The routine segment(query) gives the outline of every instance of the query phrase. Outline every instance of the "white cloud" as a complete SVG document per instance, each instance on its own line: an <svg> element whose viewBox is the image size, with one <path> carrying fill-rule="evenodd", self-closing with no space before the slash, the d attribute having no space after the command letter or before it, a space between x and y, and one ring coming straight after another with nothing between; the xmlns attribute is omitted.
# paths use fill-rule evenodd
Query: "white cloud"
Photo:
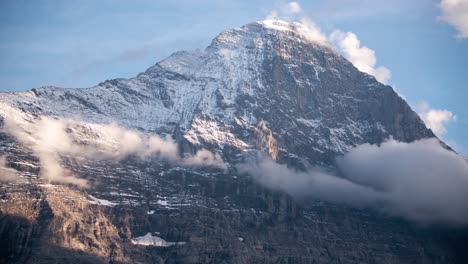
<svg viewBox="0 0 468 264"><path fill-rule="evenodd" d="M88 181L77 177L70 171L62 166L61 157L65 155L84 157L94 159L110 159L119 160L129 156L145 159L151 157L156 157L177 164L188 166L208 166L220 168L226 168L220 155L202 149L193 155L188 154L183 157L179 157L178 146L170 136L162 137L158 135L149 135L112 124L92 124L66 118L59 119L43 116L36 119L21 112L12 109L4 113L4 130L17 138L19 142L30 148L39 159L41 167L40 175L44 180L55 183L72 184L82 187L88 187Z"/></svg>
<svg viewBox="0 0 468 264"><path fill-rule="evenodd" d="M288 4L282 5L279 9L271 11L263 23L272 28L283 30L290 30L290 23L282 22L276 20L281 19L288 21L300 21L300 23L292 23L295 29L299 31L302 35L311 41L330 47L333 45L357 68L361 71L372 75L380 82L386 84L391 77L391 73L389 69L383 66L376 66L377 61L374 50L361 45L360 41L354 32L344 32L336 29L328 38L312 20L305 16L301 6L296 2L289 2Z"/></svg>
<svg viewBox="0 0 468 264"><path fill-rule="evenodd" d="M446 127L448 123L457 121L457 116L451 112L447 110L443 109L432 109L427 102L423 101L416 106L416 110L427 126L438 136L443 136L448 132Z"/></svg>
<svg viewBox="0 0 468 264"><path fill-rule="evenodd" d="M337 47L350 62L357 68L361 71L375 76L377 80L385 84L387 83L390 78L391 74L390 70L384 66L380 66L376 67L376 63L377 61L374 50L371 49L365 46L361 46L361 43L357 36L352 32L344 32L339 30L335 30L330 36L330 41L337 46Z"/></svg>
<svg viewBox="0 0 468 264"><path fill-rule="evenodd" d="M188 155L182 160L182 164L184 165L191 166L201 166L199 165L207 166L223 168L227 169L226 168L222 158L218 153L213 154L213 153L205 149L203 149L198 151L195 155Z"/></svg>
<svg viewBox="0 0 468 264"><path fill-rule="evenodd" d="M442 147L437 139L428 139L407 143L399 142L392 140L384 143L380 146L365 144L354 149L338 160L338 165L347 178L359 185L368 186L384 194L385 202L381 209L389 213L402 216L408 219L421 222L436 223L468 224L468 195L466 191L468 187L468 162L461 156Z"/></svg>
<svg viewBox="0 0 468 264"><path fill-rule="evenodd" d="M302 11L302 9L299 3L294 1L293 2L289 2L287 5L286 10L288 13L294 14L301 13Z"/></svg>
<svg viewBox="0 0 468 264"><path fill-rule="evenodd" d="M304 36L311 41L320 43L324 45L329 45L329 43L326 36L321 30L314 22L309 19L305 17L301 19L301 23L299 28L299 32Z"/></svg>
<svg viewBox="0 0 468 264"><path fill-rule="evenodd" d="M288 21L293 21L297 19L298 19L303 12L302 8L298 2L294 1L286 3L285 5L284 3L280 5L275 9L270 12L267 17L267 20L278 19L282 19Z"/></svg>
<svg viewBox="0 0 468 264"><path fill-rule="evenodd" d="M0 182L12 182L16 181L17 178L16 177L17 175L16 170L11 168L7 166L6 156L0 156Z"/></svg>
<svg viewBox="0 0 468 264"><path fill-rule="evenodd" d="M457 37L460 38L468 38L468 0L443 0L439 3L439 7L442 11L442 15L438 18L444 21L453 26L458 32Z"/></svg>
<svg viewBox="0 0 468 264"><path fill-rule="evenodd" d="M294 1L281 6L279 9L271 11L263 23L268 27L280 30L295 30L312 42L315 42L323 45L330 46L326 34L323 33L319 26L318 26L310 19L303 15L303 11L299 3ZM284 21L301 21L299 22L286 22Z"/></svg>
<svg viewBox="0 0 468 264"><path fill-rule="evenodd" d="M279 16L277 11L275 10L273 10L267 15L266 20L273 20L278 19Z"/></svg>
<svg viewBox="0 0 468 264"><path fill-rule="evenodd" d="M412 221L428 224L468 225L468 191L468 162L461 156L442 147L437 139L427 139L409 143L399 142L392 139L379 145L366 144L356 147L343 156L337 159L339 174L313 169L303 172L297 171L276 163L270 159L262 159L255 163L243 164L238 167L239 171L250 174L260 183L270 188L283 191L297 197L308 197L334 203L339 203L360 208L364 207L373 208L387 214L399 216Z"/></svg>
<svg viewBox="0 0 468 264"><path fill-rule="evenodd" d="M358 185L346 179L337 177L324 171L315 168L305 172L297 171L290 168L283 164L279 164L269 158L260 157L259 163L252 163L242 164L237 167L240 173L247 173L252 176L261 184L271 189L283 191L297 197L311 197L329 202L338 203L343 203L357 207L362 207L371 206L380 195L375 191L367 187Z"/></svg>

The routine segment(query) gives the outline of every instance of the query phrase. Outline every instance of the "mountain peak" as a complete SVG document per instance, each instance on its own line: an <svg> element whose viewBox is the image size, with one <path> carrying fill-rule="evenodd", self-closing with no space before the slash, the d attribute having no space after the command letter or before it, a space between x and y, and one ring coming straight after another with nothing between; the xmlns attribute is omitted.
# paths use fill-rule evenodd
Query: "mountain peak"
<svg viewBox="0 0 468 264"><path fill-rule="evenodd" d="M360 71L326 44L326 38L312 23L264 20L221 32L205 51L177 52L133 78L108 80L88 89L67 89L50 87L17 93L0 93L0 177L16 168L18 181L11 184L0 183L0 236L9 244L1 248L0 263L8 262L13 254L24 254L16 263L82 262L105 263L147 263L151 262L220 263L292 262L297 263L350 261L356 263L405 262L438 261L450 261L450 251L425 242L428 235L424 230L419 237L413 227L372 212L339 206L325 202L352 197L344 178L322 178L322 170L310 170L319 178L304 178L305 172L296 173L281 164L270 166L273 175L279 175L278 184L258 184L239 167L247 161L255 162L258 151L275 161L299 170L317 166L336 171L336 159L363 144L380 144L390 138L404 142L436 137L395 91ZM277 185L288 185L294 180L299 189L326 199L297 202L281 189L269 191ZM374 190L372 181L361 181L356 176L351 184L355 190L367 190L362 194L356 192L356 197L365 197L368 190ZM62 183L91 184L86 192L76 188L44 184L56 180ZM377 185L375 192L381 197L388 197L386 192ZM142 237L151 240L148 248L138 244ZM428 247L438 254L423 255ZM382 200L378 204L393 204L392 200ZM357 240L359 248L349 248ZM349 194L330 195L337 191Z"/></svg>
<svg viewBox="0 0 468 264"><path fill-rule="evenodd" d="M296 27L294 26L298 25L302 25L300 23L296 22L288 22L286 21L273 18L274 19L268 19L260 21L254 22L261 25L266 28L281 31L295 31Z"/></svg>
<svg viewBox="0 0 468 264"><path fill-rule="evenodd" d="M285 161L304 155L304 150L308 149L309 162L313 164L330 162L330 156L344 153L354 146L364 143L379 143L390 136L405 142L433 136L407 104L395 94L392 89L377 82L374 78L360 72L352 64L329 47L324 36L314 24L306 20L300 22L288 22L275 19L269 19L226 30L219 34L205 51L177 52L153 66L135 78L110 80L90 89L74 89L68 90L52 88L46 92L36 91L28 98L13 94L0 96L0 101L38 115L61 116L82 116L87 122L98 123L115 121L127 127L160 133L166 133L221 152L225 145L235 146L258 145L258 142L252 141L252 135L262 134L261 144L267 142L269 151ZM209 131L217 131L215 140Z"/></svg>
<svg viewBox="0 0 468 264"><path fill-rule="evenodd" d="M265 19L267 20L252 22L244 25L238 28L229 29L222 32L215 38L210 46L227 45L239 47L239 45L252 45L252 41L259 43L266 39L278 39L282 41L280 42L293 44L300 43L311 44L315 45L319 48L324 48L329 51L336 52L334 50L327 40L327 38L314 23L308 20L303 20L300 22L290 22L277 19Z"/></svg>
<svg viewBox="0 0 468 264"><path fill-rule="evenodd" d="M331 47L327 40L327 38L324 33L322 33L320 29L311 21L304 19L299 22L290 22L277 19L268 19L261 21L255 22L267 29L276 31L281 32L291 32L301 38L320 45L328 47Z"/></svg>

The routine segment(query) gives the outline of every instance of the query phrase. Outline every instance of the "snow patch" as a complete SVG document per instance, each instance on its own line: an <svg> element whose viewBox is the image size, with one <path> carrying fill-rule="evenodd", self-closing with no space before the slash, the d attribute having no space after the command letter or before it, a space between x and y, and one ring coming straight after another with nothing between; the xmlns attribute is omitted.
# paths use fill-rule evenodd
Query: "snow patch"
<svg viewBox="0 0 468 264"><path fill-rule="evenodd" d="M320 126L321 120L317 119L307 119L297 118L299 119L295 119L299 122L307 126L316 128L316 127Z"/></svg>
<svg viewBox="0 0 468 264"><path fill-rule="evenodd" d="M131 239L132 243L136 245L150 246L161 247L167 247L175 245L183 245L187 243L185 242L168 242L161 238L157 236L153 236L149 231L145 236L137 237L133 239Z"/></svg>
<svg viewBox="0 0 468 264"><path fill-rule="evenodd" d="M165 200L158 200L157 203L158 204L162 206L168 206L168 202Z"/></svg>
<svg viewBox="0 0 468 264"><path fill-rule="evenodd" d="M240 150L244 150L250 147L248 144L238 138L232 133L229 131L229 127L222 126L217 122L213 120L207 120L198 118L194 118L192 124L192 128L183 136L191 143L196 145L200 145L202 143L200 141L215 145L222 147L225 145L229 145L234 147Z"/></svg>
<svg viewBox="0 0 468 264"><path fill-rule="evenodd" d="M116 205L118 205L118 203L115 203L104 199L100 199L88 194L88 196L93 200L88 203L100 205L101 206L105 206L112 207Z"/></svg>

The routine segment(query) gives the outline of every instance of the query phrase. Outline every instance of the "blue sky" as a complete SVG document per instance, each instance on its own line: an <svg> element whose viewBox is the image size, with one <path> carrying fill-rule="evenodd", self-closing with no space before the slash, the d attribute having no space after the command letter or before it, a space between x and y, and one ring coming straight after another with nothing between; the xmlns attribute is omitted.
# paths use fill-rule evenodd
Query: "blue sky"
<svg viewBox="0 0 468 264"><path fill-rule="evenodd" d="M298 1L301 11L288 17L287 13L288 1L236 1L232 0L216 1L119 1L113 0L45 1L1 0L0 8L0 91L28 90L32 88L47 85L66 87L89 87L107 79L134 76L175 51L200 48L205 48L216 35L225 29L237 27L252 21L264 19L275 10L282 19L299 19L305 17L315 22L327 36L335 30L354 33L361 43L374 51L378 66L383 66L391 70L391 77L388 81L412 106L428 113L432 110L446 110L453 115L440 124L448 131L440 136L462 153L468 154L468 108L465 103L468 98L468 38L461 33L461 29L439 18L444 12L439 6L441 0L388 1L380 0L334 0Z"/></svg>

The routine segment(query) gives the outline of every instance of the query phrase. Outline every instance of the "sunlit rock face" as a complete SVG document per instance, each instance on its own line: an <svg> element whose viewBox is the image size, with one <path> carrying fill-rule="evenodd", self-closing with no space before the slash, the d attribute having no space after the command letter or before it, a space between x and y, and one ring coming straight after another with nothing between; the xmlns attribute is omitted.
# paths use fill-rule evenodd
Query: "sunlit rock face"
<svg viewBox="0 0 468 264"><path fill-rule="evenodd" d="M451 231L422 227L367 210L309 200L296 200L283 193L269 190L236 171L236 165L252 158L261 152L278 162L300 169L310 166L334 167L335 157L363 143L380 143L389 137L405 142L435 137L418 116L391 88L376 81L374 77L359 71L326 43L310 39L300 24L277 21L262 21L225 31L218 35L205 50L177 52L131 79L113 79L87 89L69 89L45 87L26 92L0 93L0 154L6 157L6 165L17 170L16 181L2 182L0 208L1 262L34 263L66 262L99 263L159 263L170 262L205 263L464 263L465 233L454 235ZM43 115L58 120L73 119L75 123L65 127L74 151L62 151L53 156L73 177L87 181L87 186L49 184L44 177L45 169L33 141L21 140L11 133L11 123L18 130L32 133ZM174 142L150 155L140 155L138 147L124 155L116 155L114 151L136 145L148 147L150 141L135 142L135 135L170 137ZM132 133L110 140L104 126L113 122ZM100 145L99 154L76 151Z"/></svg>

